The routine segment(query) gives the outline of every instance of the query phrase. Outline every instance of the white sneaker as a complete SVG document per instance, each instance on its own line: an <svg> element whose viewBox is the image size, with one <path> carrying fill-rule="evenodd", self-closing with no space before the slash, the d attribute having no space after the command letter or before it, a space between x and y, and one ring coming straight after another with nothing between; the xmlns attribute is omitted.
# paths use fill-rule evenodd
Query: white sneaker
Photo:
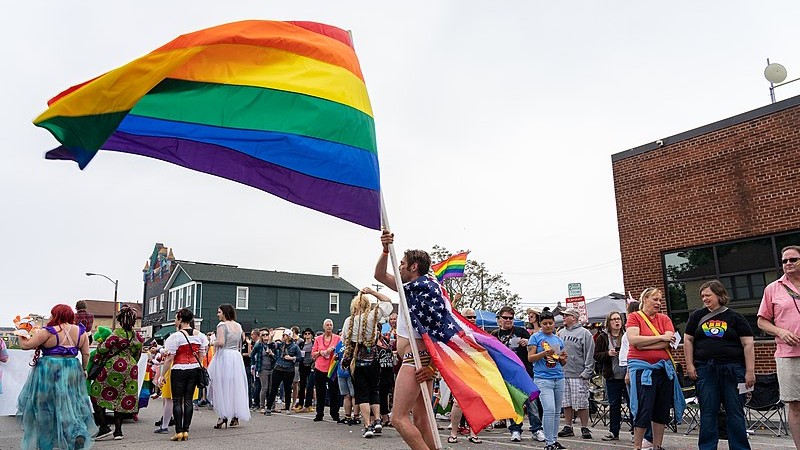
<svg viewBox="0 0 800 450"><path fill-rule="evenodd" d="M545 442L546 439L544 434L542 430L539 430L534 433L533 434L533 440L540 442Z"/></svg>
<svg viewBox="0 0 800 450"><path fill-rule="evenodd" d="M643 439L642 444L642 450L654 449L653 443L647 440L648 439Z"/></svg>
<svg viewBox="0 0 800 450"><path fill-rule="evenodd" d="M511 434L511 441L516 442L520 442L521 440L521 435L519 431L513 431Z"/></svg>

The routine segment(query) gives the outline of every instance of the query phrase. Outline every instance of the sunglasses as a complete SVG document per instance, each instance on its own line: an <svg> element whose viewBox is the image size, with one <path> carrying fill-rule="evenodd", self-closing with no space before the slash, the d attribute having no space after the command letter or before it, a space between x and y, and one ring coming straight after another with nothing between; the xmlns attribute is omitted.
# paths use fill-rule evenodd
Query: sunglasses
<svg viewBox="0 0 800 450"><path fill-rule="evenodd" d="M505 320L513 320L513 316L501 316L498 318Z"/></svg>
<svg viewBox="0 0 800 450"><path fill-rule="evenodd" d="M787 264L789 263L794 264L800 261L800 258L797 257L794 257L790 258L782 259L781 262L783 264Z"/></svg>

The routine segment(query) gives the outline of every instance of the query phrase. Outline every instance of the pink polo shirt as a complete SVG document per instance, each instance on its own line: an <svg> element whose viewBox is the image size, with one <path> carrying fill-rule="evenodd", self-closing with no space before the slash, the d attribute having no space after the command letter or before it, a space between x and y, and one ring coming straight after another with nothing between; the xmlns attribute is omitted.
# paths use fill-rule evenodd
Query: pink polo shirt
<svg viewBox="0 0 800 450"><path fill-rule="evenodd" d="M793 299L784 287L784 284L799 294L800 290L791 283L785 275L770 284L765 288L761 304L757 315L771 322L777 326L788 330L800 336L800 313L797 308L800 308L800 302ZM800 345L794 346L788 346L780 337L775 337L776 345L775 357L800 357Z"/></svg>
<svg viewBox="0 0 800 450"><path fill-rule="evenodd" d="M334 350L340 339L340 337L333 333L329 341L323 334L315 337L314 343L312 349L312 353L328 349ZM316 358L314 364L316 370L327 373L333 360L334 353L332 352L326 357L321 355Z"/></svg>

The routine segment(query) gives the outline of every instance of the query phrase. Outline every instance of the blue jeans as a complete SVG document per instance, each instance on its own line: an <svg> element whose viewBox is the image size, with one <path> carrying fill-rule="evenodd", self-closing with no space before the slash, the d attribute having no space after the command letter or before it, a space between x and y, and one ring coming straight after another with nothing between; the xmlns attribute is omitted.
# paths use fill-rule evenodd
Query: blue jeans
<svg viewBox="0 0 800 450"><path fill-rule="evenodd" d="M526 403L528 420L529 420L529 430L534 433L543 429L542 422L541 422L539 409L541 404L537 397L537 400L533 401L529 401Z"/></svg>
<svg viewBox="0 0 800 450"><path fill-rule="evenodd" d="M616 436L618 436L620 431L622 419L621 408L623 397L627 392L624 379L605 379L606 397L609 404L610 416L610 426L609 431Z"/></svg>
<svg viewBox="0 0 800 450"><path fill-rule="evenodd" d="M746 423L743 410L744 396L739 394L737 384L744 382L745 367L740 363L717 363L713 360L695 362L698 377L696 385L697 396L700 409L700 426L698 444L698 450L716 450L719 441L718 428L720 405L724 406L727 419L728 446L732 450L750 450L746 429Z"/></svg>
<svg viewBox="0 0 800 450"><path fill-rule="evenodd" d="M561 404L565 389L564 384L564 379L546 379L538 378L533 381L540 390L540 399L543 409L542 423L547 445L550 445L556 442L560 417Z"/></svg>

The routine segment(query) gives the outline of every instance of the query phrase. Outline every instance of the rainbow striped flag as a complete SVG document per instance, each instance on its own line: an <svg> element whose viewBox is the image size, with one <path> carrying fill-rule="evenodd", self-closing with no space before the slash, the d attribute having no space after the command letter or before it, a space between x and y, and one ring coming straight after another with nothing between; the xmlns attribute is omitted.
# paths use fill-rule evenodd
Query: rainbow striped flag
<svg viewBox="0 0 800 450"><path fill-rule="evenodd" d="M468 253L470 252L464 252L452 256L442 262L432 265L431 267L437 279L441 282L448 278L459 277L463 277Z"/></svg>
<svg viewBox="0 0 800 450"><path fill-rule="evenodd" d="M75 160L83 170L100 149L151 157L248 185L295 203L374 229L380 229L380 179L373 114L361 69L348 31L319 23L250 20L226 24L183 35L134 61L62 92L48 102L49 108L33 121L35 125L47 129L63 145L47 153L45 158Z"/></svg>
<svg viewBox="0 0 800 450"><path fill-rule="evenodd" d="M453 310L440 285L432 278L423 276L408 283L404 287L412 324L420 334L432 359L454 396L461 406L465 416L473 429L481 430L496 420L514 418L517 423L522 420L524 402L538 398L539 392L518 356L495 338L477 327Z"/></svg>

